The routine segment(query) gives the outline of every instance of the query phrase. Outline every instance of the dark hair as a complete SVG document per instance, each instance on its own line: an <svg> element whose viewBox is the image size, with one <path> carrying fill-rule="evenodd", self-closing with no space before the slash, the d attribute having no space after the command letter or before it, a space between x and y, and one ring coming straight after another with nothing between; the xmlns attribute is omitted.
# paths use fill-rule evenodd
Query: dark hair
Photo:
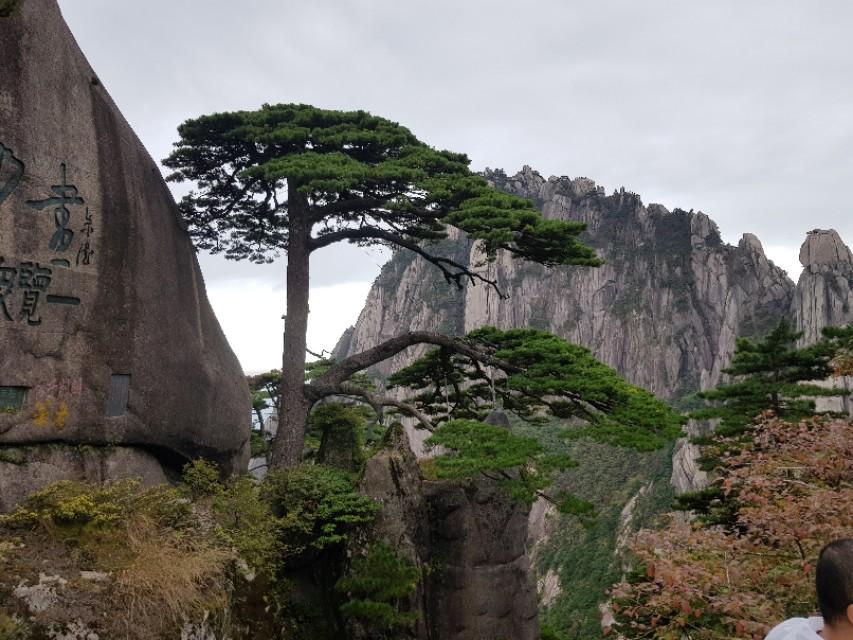
<svg viewBox="0 0 853 640"><path fill-rule="evenodd" d="M827 545L821 550L816 567L816 588L819 607L825 623L830 625L847 618L847 607L853 603L853 539L849 538L835 541Z"/></svg>

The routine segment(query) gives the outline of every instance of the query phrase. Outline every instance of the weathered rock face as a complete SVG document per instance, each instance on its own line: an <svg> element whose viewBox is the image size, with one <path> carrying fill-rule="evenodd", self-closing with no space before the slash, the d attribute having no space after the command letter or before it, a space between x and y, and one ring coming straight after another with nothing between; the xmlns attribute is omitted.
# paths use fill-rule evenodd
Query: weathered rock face
<svg viewBox="0 0 853 640"><path fill-rule="evenodd" d="M802 343L809 344L819 340L823 327L842 325L853 322L853 254L834 230L816 230L809 232L800 250L800 261L804 269L799 279L793 306L793 313L797 329L803 332Z"/></svg>
<svg viewBox="0 0 853 640"><path fill-rule="evenodd" d="M432 331L455 335L463 333L465 329L465 292L447 284L434 266L406 251L401 251L385 264L369 294L356 325L345 332L334 349L335 357L342 357L363 351L406 331ZM463 264L470 260L471 246L460 234L452 232L446 241L430 247ZM380 364L374 372L380 376L389 374L410 363L425 350L421 347L413 347Z"/></svg>
<svg viewBox="0 0 853 640"><path fill-rule="evenodd" d="M367 462L361 487L364 493L381 501L383 507L372 530L366 534L370 539L384 539L399 553L424 570L424 579L408 604L408 609L418 611L420 615L413 637L423 640L465 640L476 638L535 640L538 636L536 592L530 574L526 546L528 509L512 501L499 487L484 479L464 484L424 480L403 430L397 433L392 447L381 452Z"/></svg>
<svg viewBox="0 0 853 640"><path fill-rule="evenodd" d="M166 462L201 456L217 459L227 468L244 468L250 406L242 371L210 307L191 242L159 171L92 71L63 20L55 0L26 0L13 15L0 21L0 229L0 445L21 445L53 442L142 448Z"/></svg>
<svg viewBox="0 0 853 640"><path fill-rule="evenodd" d="M138 478L146 485L153 485L169 481L158 459L144 450L127 447L81 447L58 444L18 447L0 447L0 512L10 511L30 494L42 487L61 480L74 480L94 483L125 478Z"/></svg>
<svg viewBox="0 0 853 640"><path fill-rule="evenodd" d="M805 269L797 286L765 256L759 239L746 233L736 247L723 243L715 224L705 214L666 209L658 205L644 206L637 195L623 191L608 196L589 179L545 178L526 167L511 179L501 172L486 172L494 186L537 201L546 217L582 221L588 225L585 241L595 247L607 264L597 269L579 268L546 269L501 255L494 264L483 266L511 297L505 301L484 286L469 286L461 292L450 289L430 266L405 254L395 255L377 279L357 324L346 333L335 350L339 356L359 352L404 331L422 329L461 334L488 323L502 328L533 327L544 329L591 349L596 356L633 382L673 401L691 392L718 385L739 336L761 336L783 317L794 317L807 342L815 341L825 325L853 322L853 257L834 231L811 232L800 255ZM682 439L674 449L671 483L677 492L701 489L708 479L695 462L699 448ZM463 239L443 248L455 260L473 265L483 262L480 253ZM419 351L411 350L380 366L377 373L384 376L412 361ZM529 548L535 549L548 536L534 510ZM553 576L546 572L539 576L543 598L557 592ZM697 436L709 426L691 422L687 431ZM851 386L849 379L833 383Z"/></svg>
<svg viewBox="0 0 853 640"><path fill-rule="evenodd" d="M820 339L822 329L827 326L840 326L853 322L853 255L835 230L815 230L809 232L800 250L800 261L804 268L799 280L793 304L794 321L798 330L803 332L802 344L810 344ZM842 397L819 398L816 403L819 410L841 411L853 415L853 398L849 396ZM819 382L823 386L848 390L853 389L853 377L842 377Z"/></svg>
<svg viewBox="0 0 853 640"><path fill-rule="evenodd" d="M596 269L577 267L548 269L501 254L495 263L484 266L510 297L504 301L486 286L468 286L462 294L453 291L421 260L397 255L382 272L354 329L338 350L352 354L408 329L437 329L459 334L483 325L541 328L588 348L632 382L668 399L717 384L738 335L760 333L789 311L794 287L783 271L767 259L757 238L748 233L736 247L723 243L715 224L705 214L667 210L659 205L644 206L637 195L623 191L608 196L589 179L551 178L547 180L527 167L511 179L499 171L486 173L494 186L538 202L545 217L586 222L588 229L585 239L607 263ZM471 265L483 262L477 248L458 241L455 255ZM387 374L411 359L410 352L380 366L380 373Z"/></svg>
<svg viewBox="0 0 853 640"><path fill-rule="evenodd" d="M336 349L336 356L351 355L408 330L436 330L458 335L484 325L541 328L586 347L632 382L670 400L717 383L730 357L737 335L760 333L789 312L794 287L783 271L768 261L757 238L746 234L737 247L724 244L714 223L705 214L669 210L657 205L644 206L637 195L623 191L608 196L589 179L551 178L547 180L527 167L511 179L501 172L487 172L487 178L499 188L536 201L546 217L580 221L588 225L585 241L596 248L607 264L595 270L581 267L548 269L500 255L496 262L482 266L510 297L504 301L486 286L468 286L461 291L450 288L430 265L401 252L386 265L370 293L357 325L342 338ZM705 479L694 463L694 447L681 441L675 461L672 483L680 490L698 488ZM476 245L456 237L440 249L458 262L474 265L484 263ZM455 537L477 529L475 515L488 523L493 504L479 512L457 508L464 516L447 520ZM509 526L500 538L482 537L483 553L499 554L521 541ZM409 363L420 351L412 349L377 367L381 377ZM540 574L543 598L556 599L555 575ZM495 598L508 586L491 587L468 576ZM441 592L449 603L458 597L451 591ZM526 614L523 605L514 615L522 620ZM540 541L535 536L528 548L535 548Z"/></svg>
<svg viewBox="0 0 853 640"><path fill-rule="evenodd" d="M688 438L683 438L678 441L673 452L672 463L672 472L670 481L677 494L699 490L707 486L708 477L706 472L701 469L697 460L701 454L701 447L690 442Z"/></svg>

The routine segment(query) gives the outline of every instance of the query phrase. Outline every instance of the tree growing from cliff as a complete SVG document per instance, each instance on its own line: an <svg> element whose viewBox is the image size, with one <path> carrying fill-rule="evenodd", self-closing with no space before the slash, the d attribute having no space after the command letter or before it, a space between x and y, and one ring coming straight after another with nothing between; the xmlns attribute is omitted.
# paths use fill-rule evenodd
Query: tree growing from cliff
<svg viewBox="0 0 853 640"><path fill-rule="evenodd" d="M464 340L480 354L488 355L487 363L471 354L439 347L390 377L389 385L407 389L411 405L425 417L432 434L425 444L441 447L446 453L434 459L427 470L437 478L465 478L481 473L502 483L516 498L529 503L539 496L555 503L560 511L585 517L590 514L593 506L569 494L551 495L547 491L554 473L575 465L566 455L555 455L534 438L520 436L503 427L487 423L489 414L499 407L528 422L541 423L552 418L580 421L583 425L564 431L566 437L588 437L603 443L646 451L656 450L680 435L682 418L648 392L630 385L615 372L595 359L589 351L546 332L532 329L500 330L488 326L469 333Z"/></svg>
<svg viewBox="0 0 853 640"><path fill-rule="evenodd" d="M813 383L836 373L848 341L851 335L850 330L827 328L823 331L824 339L816 344L800 349L796 344L803 334L793 330L784 318L766 337L760 340L738 339L730 368L723 371L734 377L735 381L698 395L719 405L693 413L694 418L721 418L720 424L712 435L694 440L704 445L701 466L707 471L716 471L728 455L735 452L751 439L755 420L766 412L788 420L799 420L816 414L815 397L847 395L845 390L821 387ZM730 528L737 527L737 496L731 492L724 492L717 483L697 491L681 494L675 501L675 508L694 512L705 522Z"/></svg>
<svg viewBox="0 0 853 640"><path fill-rule="evenodd" d="M432 428L433 422L417 406L379 395L351 382L352 376L416 344L430 344L468 359L474 367L499 369L509 380L535 363L536 351L514 363L502 363L497 347L480 338L453 338L423 331L404 334L336 363L306 383L304 377L309 294L309 256L337 242L386 246L414 253L440 270L448 283L462 287L466 282L497 288L496 280L436 252L434 244L457 228L479 243L490 261L499 250L548 266L600 264L593 250L578 241L582 223L544 219L531 202L490 188L483 178L471 172L466 155L433 149L397 123L362 112L327 111L310 106L286 104L249 111L215 114L188 121L179 127L180 140L163 164L175 170L169 180L194 182L197 189L182 200L181 208L197 246L231 259L269 262L282 253L287 253L287 312L283 354L279 430L271 449L272 466L292 466L301 460L309 412L314 404L330 396L356 396L377 408L393 406ZM582 385L561 390L569 394L549 408L561 411L571 406L596 417L609 411L607 401ZM548 396L551 387L530 385L520 393ZM566 368L571 369L573 353L564 352ZM518 398L512 408L525 406Z"/></svg>
<svg viewBox="0 0 853 640"><path fill-rule="evenodd" d="M381 244L414 252L440 269L450 283L479 282L492 287L496 283L460 264L431 252L428 242L444 238L452 226L481 241L490 258L500 249L545 264L599 264L593 251L576 241L584 226L576 223L544 220L528 201L493 191L469 169L465 155L431 149L398 124L361 112L327 111L304 105L266 106L257 111L217 114L188 121L179 128L180 140L165 164L176 170L170 179L194 181L199 189L182 200L182 209L198 247L233 258L263 262L287 252L287 309L281 387L280 429L272 450L272 464L293 465L301 457L309 408L322 397L304 381L310 254L334 243ZM393 344L398 351L431 337L411 335ZM325 375L344 382L333 366ZM362 360L363 368L376 363Z"/></svg>
<svg viewBox="0 0 853 640"><path fill-rule="evenodd" d="M844 391L824 388L808 382L825 379L833 373L832 359L835 350L825 342L799 349L796 344L803 334L795 331L783 318L767 336L759 340L738 338L731 365L723 371L734 379L732 383L723 384L712 390L700 393L700 397L718 405L695 412L692 416L700 419L717 418L722 420L715 434L721 436L733 436L747 431L754 418L765 411L773 411L777 416L793 420L815 414L815 397L844 395Z"/></svg>

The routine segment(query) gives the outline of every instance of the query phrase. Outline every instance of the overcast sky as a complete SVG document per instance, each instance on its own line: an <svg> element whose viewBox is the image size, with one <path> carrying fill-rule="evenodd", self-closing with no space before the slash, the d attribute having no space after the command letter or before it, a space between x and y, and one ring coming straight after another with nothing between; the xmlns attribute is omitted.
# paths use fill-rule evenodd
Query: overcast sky
<svg viewBox="0 0 853 640"><path fill-rule="evenodd" d="M853 243L853 203L847 194L853 173L853 3L848 0L557 0L538 2L459 0L243 0L145 0L59 0L66 18L95 70L153 156L164 158L176 136L175 127L185 119L214 111L256 108L264 102L302 102L328 108L364 109L402 123L430 145L468 153L475 169L501 167L511 174L527 163L546 175L588 176L609 190L622 186L641 195L644 201L705 211L718 223L725 239L735 243L744 232L757 233L770 257L797 279L799 245L810 228L834 228ZM264 268L207 257L201 259L211 301L246 371L280 367L284 262ZM342 330L354 322L383 256L346 246L319 251L313 264L310 348L331 348Z"/></svg>

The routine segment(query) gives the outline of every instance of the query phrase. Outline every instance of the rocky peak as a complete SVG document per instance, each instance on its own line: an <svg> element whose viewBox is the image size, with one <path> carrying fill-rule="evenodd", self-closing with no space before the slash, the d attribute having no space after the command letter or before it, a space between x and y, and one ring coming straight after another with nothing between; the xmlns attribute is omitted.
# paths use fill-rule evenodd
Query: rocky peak
<svg viewBox="0 0 853 640"><path fill-rule="evenodd" d="M809 232L800 250L800 262L805 266L798 283L793 307L795 322L798 330L803 332L802 344L811 344L820 339L822 329L827 326L838 326L853 322L853 255L836 231L815 229Z"/></svg>
<svg viewBox="0 0 853 640"><path fill-rule="evenodd" d="M758 238L753 233L744 233L738 244L738 247L746 251L759 254L763 257L765 255L762 244Z"/></svg>
<svg viewBox="0 0 853 640"><path fill-rule="evenodd" d="M853 264L853 253L844 243L836 231L832 229L828 230L814 229L808 233L805 241L801 247L799 257L800 262L805 268L827 266L836 266L840 264Z"/></svg>
<svg viewBox="0 0 853 640"><path fill-rule="evenodd" d="M420 260L389 262L373 290L343 355L374 346L379 338L414 329L450 329L459 334L480 326L533 327L549 331L591 349L599 359L621 372L632 382L670 399L716 384L739 335L755 335L789 312L794 287L782 271L763 258L760 242L749 234L736 248L723 242L716 224L704 213L676 209L671 212L661 205L644 206L639 196L623 188L609 195L590 178L551 177L546 179L527 165L512 177L500 170L485 170L484 177L496 187L536 202L547 218L581 221L587 224L584 240L596 249L606 263L598 269L573 268L547 269L503 255L485 267L511 298L501 301L485 287L470 286L460 295L446 287L431 267L422 265ZM461 244L457 262L476 264L482 261L476 245ZM386 375L414 354L407 355L377 368ZM462 253L470 246L470 257Z"/></svg>

